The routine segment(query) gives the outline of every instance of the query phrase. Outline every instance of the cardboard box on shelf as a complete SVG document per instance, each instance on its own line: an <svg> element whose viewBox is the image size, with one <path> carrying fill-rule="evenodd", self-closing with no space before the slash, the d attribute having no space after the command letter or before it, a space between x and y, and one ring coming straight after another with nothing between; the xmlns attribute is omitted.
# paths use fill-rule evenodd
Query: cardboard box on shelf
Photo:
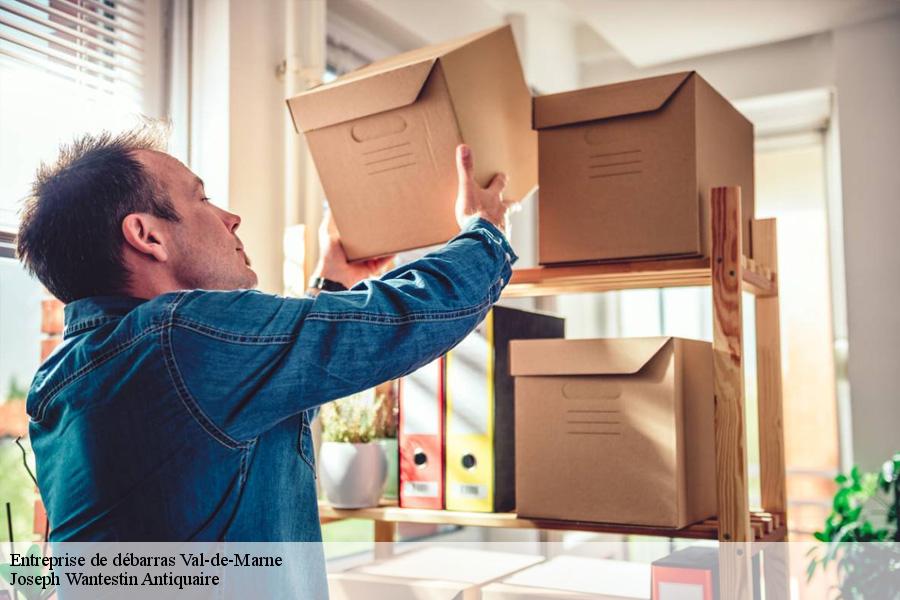
<svg viewBox="0 0 900 600"><path fill-rule="evenodd" d="M332 600L380 599L401 600L476 600L481 597L482 586L539 563L544 559L539 556L463 548L429 547L421 550L413 551L339 573L328 574L329 593Z"/></svg>
<svg viewBox="0 0 900 600"><path fill-rule="evenodd" d="M511 178L504 197L520 201L537 184L537 141L531 126L531 96L524 78L509 25L379 61L287 100L297 130L304 132L349 259L353 261L446 242L459 231L453 209L458 184L454 158L456 145L465 141L473 150L476 181L486 186L497 172L506 172Z"/></svg>
<svg viewBox="0 0 900 600"><path fill-rule="evenodd" d="M754 214L753 125L694 71L667 75L534 98L534 126L539 132L539 260L541 264L709 255L709 189L714 186L741 185L744 246L749 247L749 223Z"/></svg>
<svg viewBox="0 0 900 600"><path fill-rule="evenodd" d="M523 517L587 521L678 528L715 515L716 509L712 351L710 343L669 337L576 340L519 340L511 342L511 371L515 378L516 474L517 513Z"/></svg>
<svg viewBox="0 0 900 600"><path fill-rule="evenodd" d="M483 587L482 600L550 600L558 598L568 600L596 599L615 600L648 600L651 595L651 569L649 564L576 556L562 555L524 570L500 581Z"/></svg>

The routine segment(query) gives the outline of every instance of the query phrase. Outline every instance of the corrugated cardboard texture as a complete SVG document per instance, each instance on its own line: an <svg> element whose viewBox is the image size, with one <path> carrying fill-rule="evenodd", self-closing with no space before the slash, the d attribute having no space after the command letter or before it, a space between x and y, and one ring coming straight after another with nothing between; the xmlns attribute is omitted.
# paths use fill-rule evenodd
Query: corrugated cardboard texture
<svg viewBox="0 0 900 600"><path fill-rule="evenodd" d="M680 373L683 378L685 438L681 446L684 450L686 466L684 484L686 495L686 515L688 522L697 522L717 512L715 470L714 404L712 388L714 375L710 344L706 342L676 338L684 351L678 354L682 360Z"/></svg>
<svg viewBox="0 0 900 600"><path fill-rule="evenodd" d="M437 65L433 70L417 101L405 107L308 132L307 139L347 255L352 260L388 254L448 240L460 231L453 210L458 181L452 157L460 140L441 67Z"/></svg>
<svg viewBox="0 0 900 600"><path fill-rule="evenodd" d="M521 516L671 527L681 527L714 514L715 500L712 406L713 402L711 344L671 338L636 338L632 339L554 341L516 341L511 343L513 373L530 373L516 376L516 463L517 511ZM556 356L568 357L570 366Z"/></svg>
<svg viewBox="0 0 900 600"><path fill-rule="evenodd" d="M753 215L753 154L752 125L695 73L677 73L671 75L534 98L534 122L539 131L539 261L544 264L652 258L670 256L703 256L709 253L709 186L741 184L745 235L749 235L749 221Z"/></svg>
<svg viewBox="0 0 900 600"><path fill-rule="evenodd" d="M750 224L754 215L755 197L754 168L754 129L752 124L702 78L696 75L697 131L698 183L702 198L701 203L702 223L708 223L710 205L709 188L736 184L741 186L741 200L743 248L751 248ZM706 227L701 229L704 253L708 253L710 229Z"/></svg>
<svg viewBox="0 0 900 600"><path fill-rule="evenodd" d="M472 146L478 183L486 186L495 173L502 171L511 176L505 199L521 200L537 183L536 134L531 128L531 97L523 77L511 31L508 25L378 62L287 100L296 128L304 131L349 259L359 260L447 242L459 229L453 212L457 186L454 156L456 145L464 141Z"/></svg>
<svg viewBox="0 0 900 600"><path fill-rule="evenodd" d="M534 126L537 130L564 125L574 124L658 110L678 89L690 75L690 72L681 72L667 75L538 97L534 99L535 110Z"/></svg>
<svg viewBox="0 0 900 600"><path fill-rule="evenodd" d="M494 33L457 48L441 59L456 114L462 140L471 146L475 160L475 180L485 187L497 172L505 171L510 176L504 198L519 201L537 185L537 133L521 126L531 122L532 110L531 97L521 69L511 28L505 26Z"/></svg>

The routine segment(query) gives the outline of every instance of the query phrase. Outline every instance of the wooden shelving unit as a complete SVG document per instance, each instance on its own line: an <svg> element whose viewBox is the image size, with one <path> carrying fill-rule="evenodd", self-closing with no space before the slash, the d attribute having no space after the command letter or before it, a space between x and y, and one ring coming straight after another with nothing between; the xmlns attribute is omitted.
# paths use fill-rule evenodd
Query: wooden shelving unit
<svg viewBox="0 0 900 600"><path fill-rule="evenodd" d="M539 520L520 518L513 513L497 514L408 509L390 505L356 510L338 510L320 503L322 522L351 518L372 519L375 523L376 541L394 541L398 522L437 523L473 526L585 531L739 542L720 546L720 587L723 598L752 598L751 553L750 542L786 541L786 497L781 387L776 232L774 219L752 221L750 241L742 240L740 188L720 187L711 190L711 251L709 259L673 259L556 267L543 267L515 270L504 297L524 297L627 289L710 285L713 299L713 331L716 469L718 517L677 530L574 521ZM743 290L754 294L756 322L756 351L762 512L752 512L749 507L743 361ZM788 582L782 563L781 568L765 569L767 597L786 597Z"/></svg>
<svg viewBox="0 0 900 600"><path fill-rule="evenodd" d="M385 503L377 507L347 510L333 508L325 501L319 501L319 511L322 524L348 518L365 519L386 523L421 523L466 526L567 531L579 531L694 539L717 539L718 519L709 519L682 529L673 529L653 527L589 522L523 518L514 513L487 513L401 508L395 503ZM753 532L753 541L760 542L779 541L785 538L785 526L782 515L759 511L750 513L751 528Z"/></svg>

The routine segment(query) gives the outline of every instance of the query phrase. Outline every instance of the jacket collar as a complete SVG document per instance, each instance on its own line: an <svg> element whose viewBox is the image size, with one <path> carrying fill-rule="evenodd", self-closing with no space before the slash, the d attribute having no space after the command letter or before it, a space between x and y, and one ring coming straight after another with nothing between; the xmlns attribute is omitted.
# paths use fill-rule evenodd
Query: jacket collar
<svg viewBox="0 0 900 600"><path fill-rule="evenodd" d="M62 338L67 338L77 333L94 328L104 323L118 320L135 308L146 301L146 299L123 296L95 296L72 301L64 307L65 327Z"/></svg>

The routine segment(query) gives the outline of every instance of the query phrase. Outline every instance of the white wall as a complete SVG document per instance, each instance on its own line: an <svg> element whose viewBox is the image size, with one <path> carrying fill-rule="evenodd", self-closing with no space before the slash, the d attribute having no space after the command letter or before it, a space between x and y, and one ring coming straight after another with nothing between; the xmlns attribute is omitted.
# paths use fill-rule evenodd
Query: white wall
<svg viewBox="0 0 900 600"><path fill-rule="evenodd" d="M264 2L231 2L229 113L229 209L241 215L243 221L238 233L249 250L262 290L279 293L282 289L282 233L284 229L284 132L286 113L283 84L276 75L276 67L285 57L284 29L285 7L281 0Z"/></svg>
<svg viewBox="0 0 900 600"><path fill-rule="evenodd" d="M192 126L191 167L206 182L206 189L214 202L241 216L243 220L238 233L247 249L263 291L278 293L282 292L283 232L287 223L285 205L285 131L288 121L283 80L277 76L276 69L285 58L285 40L286 0L276 0L260 3L212 0L195 0L194 5L192 104L191 116Z"/></svg>
<svg viewBox="0 0 900 600"><path fill-rule="evenodd" d="M636 68L621 58L587 64L581 69L581 86L586 87L631 79L687 70L696 70L720 92L732 100L831 86L834 82L831 34L826 33L758 47L733 51L642 69Z"/></svg>
<svg viewBox="0 0 900 600"><path fill-rule="evenodd" d="M855 461L872 469L900 449L900 394L897 390L900 332L900 232L900 161L897 150L900 139L900 16L895 18L836 30L833 38L835 82L840 123L840 145L842 166L844 229L849 333L849 372L852 394L852 421Z"/></svg>

